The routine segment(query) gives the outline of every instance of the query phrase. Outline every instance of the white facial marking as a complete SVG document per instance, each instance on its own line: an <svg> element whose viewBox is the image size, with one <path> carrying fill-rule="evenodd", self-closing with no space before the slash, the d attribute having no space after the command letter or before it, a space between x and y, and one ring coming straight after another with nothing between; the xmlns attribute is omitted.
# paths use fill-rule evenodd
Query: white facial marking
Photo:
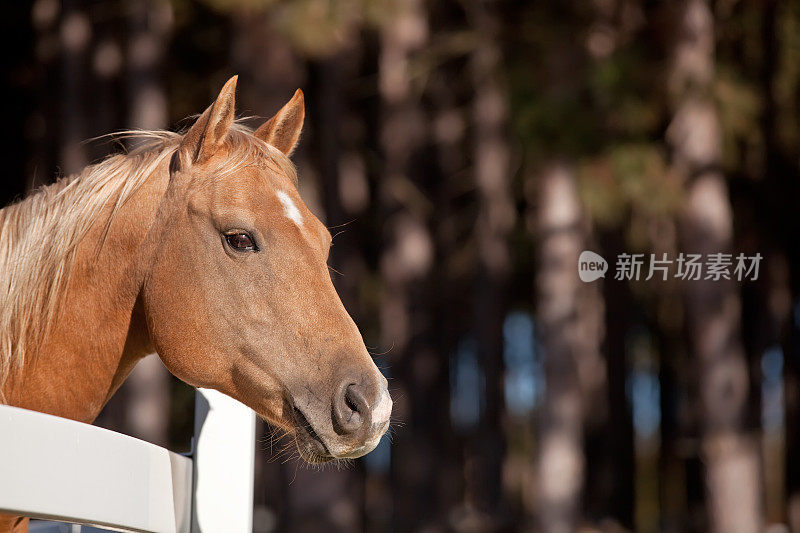
<svg viewBox="0 0 800 533"><path fill-rule="evenodd" d="M299 210L288 194L282 191L278 191L277 195L284 208L285 215L299 226L303 226L303 218Z"/></svg>
<svg viewBox="0 0 800 533"><path fill-rule="evenodd" d="M377 403L373 409L373 423L378 424L383 424L389 421L392 409L392 401L388 391L384 390L379 401Z"/></svg>

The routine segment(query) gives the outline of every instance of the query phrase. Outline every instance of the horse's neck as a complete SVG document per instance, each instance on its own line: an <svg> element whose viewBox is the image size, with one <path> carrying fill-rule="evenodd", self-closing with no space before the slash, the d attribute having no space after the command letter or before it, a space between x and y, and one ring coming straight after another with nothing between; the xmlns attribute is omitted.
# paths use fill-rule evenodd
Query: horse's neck
<svg viewBox="0 0 800 533"><path fill-rule="evenodd" d="M107 206L79 245L70 278L61 300L62 304L50 333L31 361L26 361L20 371L9 376L4 388L6 403L87 422L93 420L139 359L151 350L144 318L138 299L148 260L143 244L169 180L163 168L146 181L117 212L99 251L98 244L103 239L112 206Z"/></svg>

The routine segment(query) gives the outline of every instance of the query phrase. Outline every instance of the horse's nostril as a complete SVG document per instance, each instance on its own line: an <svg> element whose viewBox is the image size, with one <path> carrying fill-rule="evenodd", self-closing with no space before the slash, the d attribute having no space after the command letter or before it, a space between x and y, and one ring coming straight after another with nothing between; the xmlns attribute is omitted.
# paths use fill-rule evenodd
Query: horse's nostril
<svg viewBox="0 0 800 533"><path fill-rule="evenodd" d="M339 391L333 403L333 413L337 428L340 433L353 433L359 430L369 418L369 407L367 402L357 385L351 383L340 387Z"/></svg>
<svg viewBox="0 0 800 533"><path fill-rule="evenodd" d="M354 386L352 385L347 388L345 396L345 402L348 408L355 413L360 413L359 408L354 397L355 393L352 388Z"/></svg>

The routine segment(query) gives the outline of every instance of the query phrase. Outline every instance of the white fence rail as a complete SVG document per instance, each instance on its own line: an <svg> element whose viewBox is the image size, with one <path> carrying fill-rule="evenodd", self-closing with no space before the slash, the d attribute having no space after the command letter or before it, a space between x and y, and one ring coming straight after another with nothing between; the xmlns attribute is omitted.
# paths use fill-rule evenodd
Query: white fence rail
<svg viewBox="0 0 800 533"><path fill-rule="evenodd" d="M196 393L194 457L186 457L137 439L93 426L32 411L0 405L0 512L67 522L86 524L126 531L162 533L215 532L248 533L252 531L253 470L255 439L255 418L251 409L215 391L201 389Z"/></svg>

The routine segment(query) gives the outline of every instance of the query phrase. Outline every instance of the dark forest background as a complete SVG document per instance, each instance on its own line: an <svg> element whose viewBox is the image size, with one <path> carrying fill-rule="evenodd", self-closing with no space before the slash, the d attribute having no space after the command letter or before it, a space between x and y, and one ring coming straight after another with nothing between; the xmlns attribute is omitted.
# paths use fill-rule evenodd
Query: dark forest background
<svg viewBox="0 0 800 533"><path fill-rule="evenodd" d="M395 404L393 436L348 469L310 468L279 452L287 442L260 425L261 447L256 459L255 531L717 531L721 532L800 531L800 141L800 1L498 0L204 0L37 0L5 2L2 17L3 130L0 205L121 148L113 142L84 140L127 128L179 128L209 105L228 76L239 74L239 114L269 117L300 87L306 93L307 121L297 156L301 195L336 235L331 261L337 288L389 381ZM97 423L178 450L188 449L192 423L193 391L168 375L155 356L143 361ZM682 252L763 254L756 281L614 280L614 258L622 252L677 256ZM611 262L607 278L584 284L577 276L578 254L588 248Z"/></svg>

